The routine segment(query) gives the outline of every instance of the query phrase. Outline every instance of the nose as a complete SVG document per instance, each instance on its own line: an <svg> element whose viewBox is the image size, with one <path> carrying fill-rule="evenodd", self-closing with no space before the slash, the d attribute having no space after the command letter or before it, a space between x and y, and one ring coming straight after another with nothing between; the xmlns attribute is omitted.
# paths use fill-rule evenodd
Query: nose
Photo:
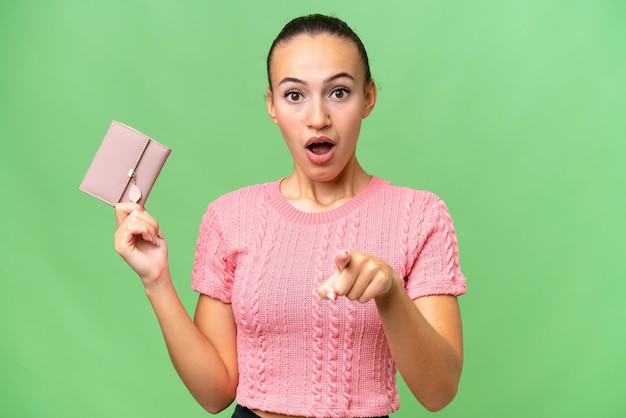
<svg viewBox="0 0 626 418"><path fill-rule="evenodd" d="M312 100L308 113L306 122L308 127L315 129L321 129L326 127L330 125L330 116L323 99L318 99L313 101Z"/></svg>

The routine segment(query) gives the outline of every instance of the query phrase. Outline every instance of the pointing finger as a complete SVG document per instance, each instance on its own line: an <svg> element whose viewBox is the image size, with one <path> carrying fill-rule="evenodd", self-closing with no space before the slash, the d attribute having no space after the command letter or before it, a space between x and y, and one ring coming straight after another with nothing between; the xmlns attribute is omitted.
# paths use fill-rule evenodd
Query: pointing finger
<svg viewBox="0 0 626 418"><path fill-rule="evenodd" d="M345 250L340 250L335 253L334 258L335 265L336 265L338 270L341 271L349 264L352 258L352 254L349 250L343 249Z"/></svg>

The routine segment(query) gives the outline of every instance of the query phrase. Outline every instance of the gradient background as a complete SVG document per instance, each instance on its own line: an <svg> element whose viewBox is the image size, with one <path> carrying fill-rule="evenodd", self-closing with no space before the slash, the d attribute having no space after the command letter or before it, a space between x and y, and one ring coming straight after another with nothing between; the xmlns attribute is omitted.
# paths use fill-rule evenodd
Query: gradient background
<svg viewBox="0 0 626 418"><path fill-rule="evenodd" d="M208 202L226 192L246 185L274 180L291 172L292 164L277 127L269 120L264 106L266 52L275 35L289 18L312 12L334 14L348 22L365 41L379 88L378 106L364 124L358 155L366 170L400 185L434 191L447 202L457 228L463 268L470 291L460 299L465 325L466 359L459 395L440 417L626 417L626 274L624 248L626 201L626 3L620 0L556 1L537 0L336 2L256 1L52 1L7 2L0 4L0 169L2 198L0 227L0 417L202 417L207 415L189 395L171 365L155 319L139 281L113 250L114 217L112 208L78 191L78 186L111 120L117 118L174 149L147 205L159 220L170 245L173 278L187 309L192 313L197 295L190 290L190 274L198 225ZM401 417L429 416L401 383Z"/></svg>

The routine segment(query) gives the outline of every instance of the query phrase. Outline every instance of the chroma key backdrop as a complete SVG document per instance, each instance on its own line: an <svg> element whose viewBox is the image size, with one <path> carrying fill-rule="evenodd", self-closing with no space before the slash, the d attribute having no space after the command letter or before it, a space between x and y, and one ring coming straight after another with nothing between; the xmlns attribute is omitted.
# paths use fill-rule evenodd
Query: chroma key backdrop
<svg viewBox="0 0 626 418"><path fill-rule="evenodd" d="M132 0L27 0L0 4L0 319L0 417L204 417L208 414L193 400L172 367L156 320L138 279L113 250L114 210L77 189L112 119L128 124L173 149L146 206L159 221L169 244L172 276L185 306L192 315L198 295L190 289L190 275L199 224L207 204L224 193L246 185L276 180L293 170L289 152L265 108L265 58L271 42L288 19L308 13L332 14L350 23L366 45L378 91L378 104L363 126L357 155L366 170L395 184L433 191L446 202L455 223L468 293L460 298L465 338L465 364L458 395L439 417L626 417L626 262L626 3L617 0L529 1L472 0L442 1L203 1L151 2ZM409 418L429 415L398 378L402 409L391 416ZM232 406L217 416L230 417Z"/></svg>

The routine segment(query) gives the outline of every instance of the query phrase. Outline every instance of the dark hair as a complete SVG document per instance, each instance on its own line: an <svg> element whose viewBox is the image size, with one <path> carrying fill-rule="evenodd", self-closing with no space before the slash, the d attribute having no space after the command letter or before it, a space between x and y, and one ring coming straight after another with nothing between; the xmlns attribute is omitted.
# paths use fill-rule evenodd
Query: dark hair
<svg viewBox="0 0 626 418"><path fill-rule="evenodd" d="M267 59L267 73L269 85L271 88L270 66L274 50L277 45L286 43L295 37L304 34L313 36L323 34L333 35L351 42L356 46L365 71L365 81L368 82L372 79L366 50L361 40L351 28L343 21L337 18L318 14L313 14L296 18L287 23L275 39L270 48Z"/></svg>

